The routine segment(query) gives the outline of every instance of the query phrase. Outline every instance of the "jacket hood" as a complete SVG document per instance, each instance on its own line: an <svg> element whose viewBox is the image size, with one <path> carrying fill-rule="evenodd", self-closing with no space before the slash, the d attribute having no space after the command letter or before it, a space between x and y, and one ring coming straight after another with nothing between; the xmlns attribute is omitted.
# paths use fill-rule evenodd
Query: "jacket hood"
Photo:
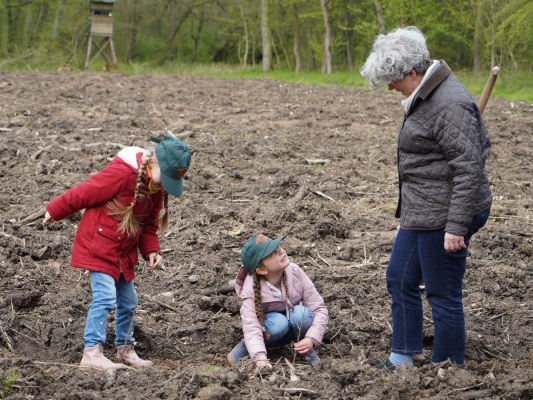
<svg viewBox="0 0 533 400"><path fill-rule="evenodd" d="M241 293L242 295L245 280L247 276L247 271L244 266L242 264L238 272L235 284L235 289L238 295L238 296L242 298Z"/></svg>

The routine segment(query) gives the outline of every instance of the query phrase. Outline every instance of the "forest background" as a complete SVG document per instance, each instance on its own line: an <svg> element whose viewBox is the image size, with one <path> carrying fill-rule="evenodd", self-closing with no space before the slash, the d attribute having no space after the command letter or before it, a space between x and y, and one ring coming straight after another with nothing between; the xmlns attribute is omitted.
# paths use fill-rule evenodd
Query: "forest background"
<svg viewBox="0 0 533 400"><path fill-rule="evenodd" d="M425 33L432 58L444 58L473 94L480 94L491 66L498 65L502 70L493 94L513 100L533 100L533 0L204 0L118 0L113 5L113 38L120 71L140 73L189 73L241 78L270 77L283 80L322 84L338 84L362 88L367 87L357 71L368 55L376 34L385 33L399 26L415 25ZM80 70L87 47L87 31L90 2L86 0L0 0L0 70ZM106 66L102 59L96 59L89 70L101 70Z"/></svg>

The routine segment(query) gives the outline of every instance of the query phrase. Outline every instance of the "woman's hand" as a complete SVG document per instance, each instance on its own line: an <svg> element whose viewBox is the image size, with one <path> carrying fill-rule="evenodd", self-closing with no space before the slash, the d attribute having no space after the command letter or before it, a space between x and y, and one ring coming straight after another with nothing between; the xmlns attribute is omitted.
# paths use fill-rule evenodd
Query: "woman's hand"
<svg viewBox="0 0 533 400"><path fill-rule="evenodd" d="M458 235L452 233L446 232L445 234L444 243L444 247L447 252L455 252L467 247L464 242L464 236Z"/></svg>
<svg viewBox="0 0 533 400"><path fill-rule="evenodd" d="M294 348L298 353L303 355L307 354L313 349L314 345L313 341L309 338L304 338L299 342L294 344Z"/></svg>
<svg viewBox="0 0 533 400"><path fill-rule="evenodd" d="M267 358L265 354L261 353L256 358L256 367L259 369L267 368L268 369L272 369L272 366Z"/></svg>
<svg viewBox="0 0 533 400"><path fill-rule="evenodd" d="M148 264L150 268L155 269L159 267L162 261L162 256L159 254L155 252L151 252L153 253L149 253L147 257Z"/></svg>
<svg viewBox="0 0 533 400"><path fill-rule="evenodd" d="M54 222L54 221L48 211L46 211L43 221L42 220L43 225L46 225L50 223L50 222Z"/></svg>

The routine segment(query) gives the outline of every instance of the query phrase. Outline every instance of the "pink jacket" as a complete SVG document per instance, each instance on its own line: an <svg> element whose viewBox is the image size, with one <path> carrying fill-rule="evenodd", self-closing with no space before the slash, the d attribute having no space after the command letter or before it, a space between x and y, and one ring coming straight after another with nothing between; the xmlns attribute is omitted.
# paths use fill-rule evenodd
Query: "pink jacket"
<svg viewBox="0 0 533 400"><path fill-rule="evenodd" d="M305 336L311 339L316 347L321 343L329 320L328 311L324 301L305 272L297 264L291 263L286 269L287 283L289 290L289 297L291 304L296 305L302 303L311 311L314 317L313 321ZM238 273L235 286L237 294L243 299L241 314L244 337L246 346L251 358L255 359L261 353L266 354L266 347L264 342L262 326L257 318L254 303L253 276L247 275L246 269L242 266ZM285 302L274 295L263 280L261 279L262 313L275 312L285 312L288 318L288 306ZM283 297L286 298L285 289L282 284Z"/></svg>

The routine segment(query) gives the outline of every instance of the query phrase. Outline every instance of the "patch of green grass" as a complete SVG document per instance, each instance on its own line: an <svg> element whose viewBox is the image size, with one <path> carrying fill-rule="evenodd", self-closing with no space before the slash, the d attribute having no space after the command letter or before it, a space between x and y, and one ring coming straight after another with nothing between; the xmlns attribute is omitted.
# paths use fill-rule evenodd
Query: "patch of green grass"
<svg viewBox="0 0 533 400"><path fill-rule="evenodd" d="M514 101L522 101L533 102L533 72L511 71L500 71L490 97L499 97ZM472 95L479 97L483 91L490 72L488 69L485 74L477 76L470 71L459 71L454 73Z"/></svg>
<svg viewBox="0 0 533 400"><path fill-rule="evenodd" d="M209 365L207 365L206 368L207 371L216 372L218 372L220 368L215 366Z"/></svg>
<svg viewBox="0 0 533 400"><path fill-rule="evenodd" d="M323 86L331 86L370 90L368 84L355 67L353 71L341 70L336 70L331 74L325 74L318 70L311 71L303 70L299 73L283 70L275 70L264 73L261 64L257 64L255 67L249 66L243 69L240 65L215 63L207 64L195 64L175 62L162 65L154 65L144 62L131 62L129 63L119 63L118 68L119 73L134 74L176 74L208 76L227 79L270 79L282 82L300 83ZM523 71L501 70L492 93L491 97L501 97L513 101L522 101L533 102L533 71ZM471 70L464 70L452 71L474 97L479 98L491 71L486 66L480 75L474 75ZM9 63L2 66L2 70L37 71L56 71L64 63L64 59L56 57L39 62L29 62ZM89 67L89 72L101 72L105 70L105 62L98 57ZM386 87L380 90L387 91ZM335 101L337 99L325 99Z"/></svg>
<svg viewBox="0 0 533 400"><path fill-rule="evenodd" d="M0 388L0 399L3 399L5 395L9 395L12 391L11 387L12 383L16 380L17 376L16 370L12 370L14 371L10 375L3 379L2 384L2 388Z"/></svg>

